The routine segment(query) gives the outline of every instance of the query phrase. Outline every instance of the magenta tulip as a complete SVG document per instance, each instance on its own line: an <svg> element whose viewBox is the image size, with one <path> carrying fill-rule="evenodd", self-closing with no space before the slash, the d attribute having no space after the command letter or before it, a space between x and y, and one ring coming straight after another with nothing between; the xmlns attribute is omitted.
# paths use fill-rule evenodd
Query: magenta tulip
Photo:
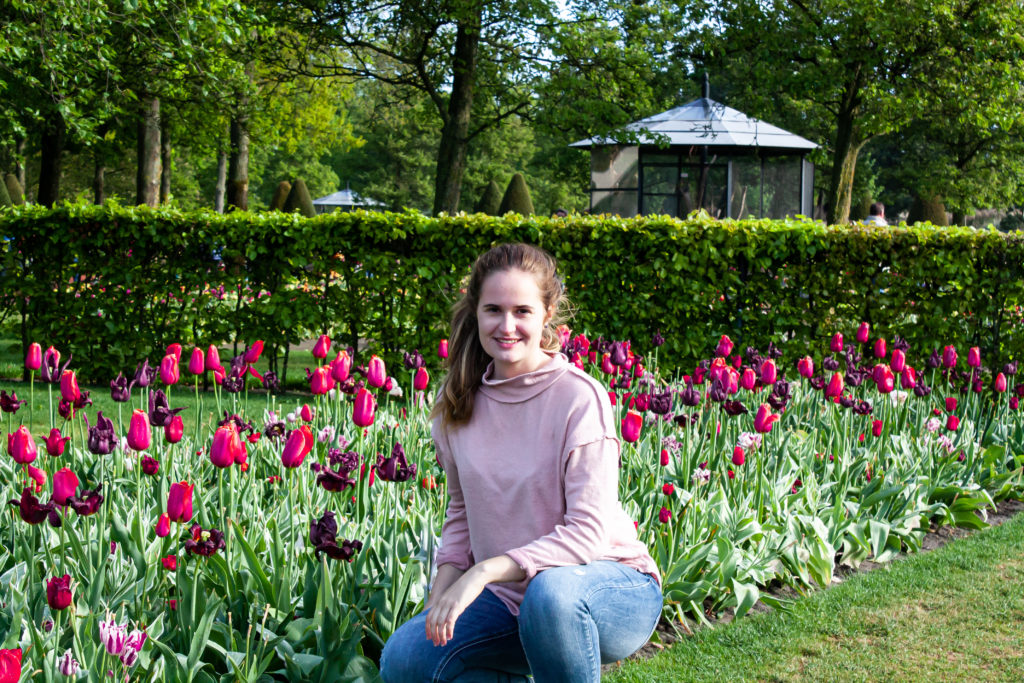
<svg viewBox="0 0 1024 683"><path fill-rule="evenodd" d="M205 359L202 350L197 347L194 347L191 353L188 369L191 374L198 376L204 374L205 370Z"/></svg>
<svg viewBox="0 0 1024 683"><path fill-rule="evenodd" d="M52 500L57 504L62 506L66 505L69 498L75 495L77 489L80 484L79 480L73 471L65 467L54 473L52 479Z"/></svg>
<svg viewBox="0 0 1024 683"><path fill-rule="evenodd" d="M905 355L903 351L899 349L893 349L892 356L890 362L890 366L893 372L898 374L902 372L906 366Z"/></svg>
<svg viewBox="0 0 1024 683"><path fill-rule="evenodd" d="M881 436L884 424L882 420L876 420L878 419L872 421L872 433L874 437L879 437Z"/></svg>
<svg viewBox="0 0 1024 683"><path fill-rule="evenodd" d="M947 416L946 428L951 431L955 431L959 429L960 422L959 418L955 415L951 415L953 414Z"/></svg>
<svg viewBox="0 0 1024 683"><path fill-rule="evenodd" d="M639 438L643 421L641 414L633 410L629 410L621 422L621 432L623 440L629 443L635 443Z"/></svg>
<svg viewBox="0 0 1024 683"><path fill-rule="evenodd" d="M167 507L167 513L171 521L182 523L190 521L193 515L192 504L194 485L187 484L186 482L175 482L170 485Z"/></svg>
<svg viewBox="0 0 1024 683"><path fill-rule="evenodd" d="M173 355L180 365L183 348L180 343L172 343L167 346L165 351L165 355Z"/></svg>
<svg viewBox="0 0 1024 683"><path fill-rule="evenodd" d="M311 450L314 444L314 437L308 426L304 425L298 429L293 431L289 436L281 456L282 464L288 468L295 468L301 466L305 458Z"/></svg>
<svg viewBox="0 0 1024 683"><path fill-rule="evenodd" d="M832 337L830 344L830 350L835 353L839 353L843 352L844 348L844 342L842 333L836 332Z"/></svg>
<svg viewBox="0 0 1024 683"><path fill-rule="evenodd" d="M374 421L375 403L373 396L369 391L364 388L359 388L355 398L353 412L353 421L356 425L364 428L372 425Z"/></svg>
<svg viewBox="0 0 1024 683"><path fill-rule="evenodd" d="M8 452L15 461L20 464L26 465L34 461L37 455L37 448L34 439L28 431L27 427L23 425L16 430L8 435Z"/></svg>
<svg viewBox="0 0 1024 683"><path fill-rule="evenodd" d="M429 383L429 374L425 367L419 367L414 376L413 386L415 391L425 391Z"/></svg>
<svg viewBox="0 0 1024 683"><path fill-rule="evenodd" d="M771 385L775 383L777 378L777 368L775 362L772 360L766 360L761 367L761 382L766 385Z"/></svg>
<svg viewBox="0 0 1024 683"><path fill-rule="evenodd" d="M756 374L754 372L751 368L745 368L742 373L739 380L739 386L748 391L753 389L756 384L757 380Z"/></svg>
<svg viewBox="0 0 1024 683"><path fill-rule="evenodd" d="M46 596L47 602L51 610L61 611L67 608L73 602L73 596L71 588L71 580L70 575L66 574L61 577L54 577L49 580L46 587Z"/></svg>
<svg viewBox="0 0 1024 683"><path fill-rule="evenodd" d="M670 521L672 516L672 512L667 508L662 506L659 511L659 520L661 524L666 524Z"/></svg>
<svg viewBox="0 0 1024 683"><path fill-rule="evenodd" d="M169 535L170 531L170 519L168 513L162 513L159 517L154 530L156 536L163 538Z"/></svg>
<svg viewBox="0 0 1024 683"><path fill-rule="evenodd" d="M367 367L367 382L370 387L378 388L383 387L387 379L387 375L384 361L376 355L372 355Z"/></svg>
<svg viewBox="0 0 1024 683"><path fill-rule="evenodd" d="M308 422L312 422L314 416L312 408L307 404L303 404L300 410L300 416L303 421Z"/></svg>
<svg viewBox="0 0 1024 683"><path fill-rule="evenodd" d="M948 368L952 368L956 366L958 357L955 347L951 345L948 345L943 348L942 361L943 367Z"/></svg>
<svg viewBox="0 0 1024 683"><path fill-rule="evenodd" d="M223 368L219 356L219 351L216 345L210 345L207 350L204 362L204 369L207 371L213 371Z"/></svg>
<svg viewBox="0 0 1024 683"><path fill-rule="evenodd" d="M171 420L164 428L165 438L168 443L174 444L180 442L183 436L183 421L181 416L176 414L172 416Z"/></svg>
<svg viewBox="0 0 1024 683"><path fill-rule="evenodd" d="M334 388L334 380L331 375L331 370L330 366L320 366L312 371L310 375L310 380L311 392L315 395L322 395Z"/></svg>
<svg viewBox="0 0 1024 683"><path fill-rule="evenodd" d="M24 367L30 371L35 371L40 369L42 362L42 352L40 344L36 343L31 343L25 358Z"/></svg>
<svg viewBox="0 0 1024 683"><path fill-rule="evenodd" d="M968 366L976 368L980 367L981 363L980 355L980 351L979 347L970 347L968 353L968 357L967 362Z"/></svg>
<svg viewBox="0 0 1024 683"><path fill-rule="evenodd" d="M161 381L167 385L174 385L179 381L180 377L179 365L177 357L172 354L168 354L162 360L160 366L160 371Z"/></svg>
<svg viewBox="0 0 1024 683"><path fill-rule="evenodd" d="M333 380L340 383L347 381L350 374L352 360L346 350L340 350L336 357L331 363L330 368L330 373Z"/></svg>
<svg viewBox="0 0 1024 683"><path fill-rule="evenodd" d="M732 464L736 466L740 466L744 465L745 461L745 453L743 448L739 446L736 446L731 460Z"/></svg>
<svg viewBox="0 0 1024 683"><path fill-rule="evenodd" d="M243 355L243 360L246 364L251 365L257 363L264 349L264 343L262 340L258 340L246 349Z"/></svg>
<svg viewBox="0 0 1024 683"><path fill-rule="evenodd" d="M901 387L905 390L913 390L916 386L916 372L914 368L907 365L903 370L900 376L901 378Z"/></svg>
<svg viewBox="0 0 1024 683"><path fill-rule="evenodd" d="M812 357L806 356L798 361L797 365L798 373L805 378L811 378L814 374L814 363Z"/></svg>
<svg viewBox="0 0 1024 683"><path fill-rule="evenodd" d="M957 397L946 397L944 403L946 411L952 413L957 409L958 401Z"/></svg>
<svg viewBox="0 0 1024 683"><path fill-rule="evenodd" d="M716 355L719 357L727 357L731 352L734 345L731 339L726 335L722 335L716 347Z"/></svg>
<svg viewBox="0 0 1024 683"><path fill-rule="evenodd" d="M70 437L62 437L60 430L57 428L52 428L49 435L45 440L45 444L47 452L50 456L55 457L61 456L64 453L67 442L70 441Z"/></svg>
<svg viewBox="0 0 1024 683"><path fill-rule="evenodd" d="M312 351L312 355L316 358L321 360L326 358L330 349L331 341L327 335L321 335L316 342Z"/></svg>
<svg viewBox="0 0 1024 683"><path fill-rule="evenodd" d="M780 416L776 414L772 414L770 407L766 404L761 404L756 414L754 421L755 430L759 433L766 433L770 432L774 423L778 420Z"/></svg>
<svg viewBox="0 0 1024 683"><path fill-rule="evenodd" d="M879 391L884 394L891 393L895 387L895 377L890 367L884 364L877 364L874 369L873 378Z"/></svg>
<svg viewBox="0 0 1024 683"><path fill-rule="evenodd" d="M870 325L866 322L862 322L859 326L856 334L856 338L858 342L862 344L866 344L869 340L870 336Z"/></svg>
<svg viewBox="0 0 1024 683"><path fill-rule="evenodd" d="M68 402L73 403L81 396L75 372L71 370L64 370L61 375L60 380L60 389L61 397Z"/></svg>
<svg viewBox="0 0 1024 683"><path fill-rule="evenodd" d="M127 440L129 447L136 451L143 451L149 448L151 443L151 433L149 417L146 411L135 409L132 414L127 435Z"/></svg>
<svg viewBox="0 0 1024 683"><path fill-rule="evenodd" d="M996 376L994 380L994 388L996 392L1002 393L1007 390L1007 379L1004 373L1000 372Z"/></svg>
<svg viewBox="0 0 1024 683"><path fill-rule="evenodd" d="M439 341L438 350L438 354L439 358L444 359L448 359L448 339L443 339Z"/></svg>
<svg viewBox="0 0 1024 683"><path fill-rule="evenodd" d="M230 422L219 427L215 432L210 450L210 459L213 465L220 468L225 468L234 464L239 457L245 457L240 452L244 450L239 434L233 422Z"/></svg>

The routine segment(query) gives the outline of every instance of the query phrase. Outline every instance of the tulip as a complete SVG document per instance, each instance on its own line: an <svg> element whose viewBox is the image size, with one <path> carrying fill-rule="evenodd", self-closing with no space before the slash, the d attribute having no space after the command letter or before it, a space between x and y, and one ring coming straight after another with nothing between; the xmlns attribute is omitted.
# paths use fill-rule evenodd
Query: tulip
<svg viewBox="0 0 1024 683"><path fill-rule="evenodd" d="M141 471L148 476L152 476L156 475L159 469L159 461L145 454L141 460Z"/></svg>
<svg viewBox="0 0 1024 683"><path fill-rule="evenodd" d="M331 341L327 335L320 335L312 351L312 355L316 358L321 360L326 358L330 349Z"/></svg>
<svg viewBox="0 0 1024 683"><path fill-rule="evenodd" d="M830 350L834 353L841 353L844 349L844 342L842 333L838 332L832 336L830 344Z"/></svg>
<svg viewBox="0 0 1024 683"><path fill-rule="evenodd" d="M172 343L167 346L165 351L165 355L173 355L178 363L180 364L180 360L182 355L183 348L180 343Z"/></svg>
<svg viewBox="0 0 1024 683"><path fill-rule="evenodd" d="M246 364L251 365L257 363L264 349L264 342L261 340L256 340L251 346L247 347L243 355L243 360Z"/></svg>
<svg viewBox="0 0 1024 683"><path fill-rule="evenodd" d="M22 651L19 647L14 649L0 649L0 683L16 683L20 680L22 664Z"/></svg>
<svg viewBox="0 0 1024 683"><path fill-rule="evenodd" d="M315 557L319 558L320 553L325 553L329 558L350 561L357 551L361 550L363 546L361 541L343 539L339 546L337 536L337 524L333 512L327 510L320 519L311 521L309 537L311 545L315 548Z"/></svg>
<svg viewBox="0 0 1024 683"><path fill-rule="evenodd" d="M160 366L160 371L161 381L165 384L170 386L175 384L179 381L180 377L178 358L172 354L168 354L162 360Z"/></svg>
<svg viewBox="0 0 1024 683"><path fill-rule="evenodd" d="M300 416L303 421L308 422L312 422L313 418L313 411L308 404L303 404L300 410Z"/></svg>
<svg viewBox="0 0 1024 683"><path fill-rule="evenodd" d="M210 345L207 350L204 361L204 371L214 371L218 369L223 370L219 355L219 351L216 345Z"/></svg>
<svg viewBox="0 0 1024 683"><path fill-rule="evenodd" d="M716 355L719 357L727 357L731 352L734 345L731 339L726 335L722 335L716 347Z"/></svg>
<svg viewBox="0 0 1024 683"><path fill-rule="evenodd" d="M942 365L946 368L952 368L956 366L958 356L955 347L951 345L948 345L944 347L942 355Z"/></svg>
<svg viewBox="0 0 1024 683"><path fill-rule="evenodd" d="M35 371L40 369L42 362L42 352L40 344L34 342L30 344L25 360L24 367L30 371Z"/></svg>
<svg viewBox="0 0 1024 683"><path fill-rule="evenodd" d="M76 678L80 667L79 662L73 658L71 649L67 649L62 657L58 661L58 669L63 676L70 678ZM0 681L4 680L3 678L2 671L0 671Z"/></svg>
<svg viewBox="0 0 1024 683"><path fill-rule="evenodd" d="M213 465L220 468L226 468L235 463L238 458L244 458L244 449L238 432L233 422L229 422L216 429L210 451L210 459Z"/></svg>
<svg viewBox="0 0 1024 683"><path fill-rule="evenodd" d="M45 382L52 383L59 381L60 375L58 371L61 355L53 346L49 346L43 355L41 370L41 377Z"/></svg>
<svg viewBox="0 0 1024 683"><path fill-rule="evenodd" d="M51 610L61 611L67 608L73 600L73 594L71 588L71 577L66 574L61 577L53 577L48 580L46 588L46 598Z"/></svg>
<svg viewBox="0 0 1024 683"><path fill-rule="evenodd" d="M197 347L194 347L191 353L188 369L191 374L198 376L204 374L205 370L205 359L202 350Z"/></svg>
<svg viewBox="0 0 1024 683"><path fill-rule="evenodd" d="M662 449L660 455L660 466L665 467L669 464L670 458L667 449Z"/></svg>
<svg viewBox="0 0 1024 683"><path fill-rule="evenodd" d="M9 396L5 390L0 390L0 411L11 414L16 413L27 401L18 399L15 392L13 390Z"/></svg>
<svg viewBox="0 0 1024 683"><path fill-rule="evenodd" d="M753 389L757 380L755 373L751 368L746 368L742 373L739 380L739 386L748 391Z"/></svg>
<svg viewBox="0 0 1024 683"><path fill-rule="evenodd" d="M745 453L743 448L739 446L734 447L734 452L732 456L731 461L735 466L740 466L744 465L745 461Z"/></svg>
<svg viewBox="0 0 1024 683"><path fill-rule="evenodd" d="M104 497L99 493L102 485L97 485L97 488L93 490L84 490L80 496L73 496L67 500L67 505L80 516L89 516L98 512L103 501Z"/></svg>
<svg viewBox="0 0 1024 683"><path fill-rule="evenodd" d="M844 388L844 381L843 376L837 372L833 373L826 387L825 396L829 398L837 398L842 395Z"/></svg>
<svg viewBox="0 0 1024 683"><path fill-rule="evenodd" d="M813 361L809 356L805 356L797 362L798 373L805 378L811 378L814 374L814 365Z"/></svg>
<svg viewBox="0 0 1024 683"><path fill-rule="evenodd" d="M125 626L116 624L112 616L108 621L99 623L100 638L101 642L109 655L114 656L120 656L124 650L127 638L127 630Z"/></svg>
<svg viewBox="0 0 1024 683"><path fill-rule="evenodd" d="M437 352L440 359L448 359L448 339L443 339L439 341L438 350Z"/></svg>
<svg viewBox="0 0 1024 683"><path fill-rule="evenodd" d="M947 418L946 427L949 431L955 431L958 429L960 422L959 418L955 415L950 414Z"/></svg>
<svg viewBox="0 0 1024 683"><path fill-rule="evenodd" d="M30 488L23 487L20 500L11 500L8 504L18 507L19 515L23 521L31 525L36 525L46 520L54 527L60 527L62 523L60 514L56 510L56 505L52 500L45 504L40 504L38 499L33 495Z"/></svg>
<svg viewBox="0 0 1024 683"><path fill-rule="evenodd" d="M360 387L357 392L354 403L353 414L353 421L356 425L364 428L373 424L374 420L375 402L371 393L367 389Z"/></svg>
<svg viewBox="0 0 1024 683"><path fill-rule="evenodd" d="M604 353L602 356L601 369L604 374L616 374L617 369L611 361L611 357L610 353Z"/></svg>
<svg viewBox="0 0 1024 683"><path fill-rule="evenodd" d="M35 489L35 493L40 493L46 484L47 476L44 471L30 465L27 465L28 476L36 483Z"/></svg>
<svg viewBox="0 0 1024 683"><path fill-rule="evenodd" d="M166 513L162 513L159 517L154 530L156 536L163 538L169 535L170 531L170 516Z"/></svg>
<svg viewBox="0 0 1024 683"><path fill-rule="evenodd" d="M52 485L53 489L51 499L56 505L65 506L68 504L68 499L74 496L80 483L75 473L70 469L66 467L54 473L52 479Z"/></svg>
<svg viewBox="0 0 1024 683"><path fill-rule="evenodd" d="M668 496L672 496L675 491L675 486L671 483L665 483L662 488L663 495Z"/></svg>
<svg viewBox="0 0 1024 683"><path fill-rule="evenodd" d="M666 524L671 520L672 514L670 510L666 507L662 506L659 512L659 520L661 524Z"/></svg>
<svg viewBox="0 0 1024 683"><path fill-rule="evenodd" d="M429 374L425 367L421 367L416 370L413 383L414 390L419 391L425 391L429 383Z"/></svg>
<svg viewBox="0 0 1024 683"><path fill-rule="evenodd" d="M182 417L176 414L172 416L171 420L164 428L165 438L167 442L173 444L177 443L182 440L184 430Z"/></svg>
<svg viewBox="0 0 1024 683"><path fill-rule="evenodd" d="M378 456L378 461L374 468L382 480L394 482L405 482L415 476L417 469L417 465L408 463L404 449L400 443L396 443L393 448L391 455L386 458L381 455Z"/></svg>
<svg viewBox="0 0 1024 683"><path fill-rule="evenodd" d="M626 415L621 421L621 431L623 440L629 443L635 443L639 438L643 420L642 416L637 412L632 410L628 410Z"/></svg>
<svg viewBox="0 0 1024 683"><path fill-rule="evenodd" d="M423 356L417 349L410 353L406 351L403 355L403 361L404 367L408 370L415 370L424 366L425 362Z"/></svg>
<svg viewBox="0 0 1024 683"><path fill-rule="evenodd" d="M914 368L906 365L901 374L901 387L905 390L911 390L915 388L917 383L916 380L916 372Z"/></svg>
<svg viewBox="0 0 1024 683"><path fill-rule="evenodd" d="M313 447L315 440L313 435L308 426L304 425L298 429L293 431L289 436L281 456L282 464L288 468L295 468L301 466L305 458Z"/></svg>
<svg viewBox="0 0 1024 683"><path fill-rule="evenodd" d="M151 443L151 434L149 417L147 412L138 409L134 409L132 414L127 435L127 440L129 447L136 451L143 451L149 448Z"/></svg>
<svg viewBox="0 0 1024 683"><path fill-rule="evenodd" d="M169 555L161 558L161 562L164 568L169 571L175 571L177 568L177 555Z"/></svg>
<svg viewBox="0 0 1024 683"><path fill-rule="evenodd" d="M340 350L335 358L332 362L330 368L330 373L333 380L340 383L344 382L349 378L351 367L351 358L346 350Z"/></svg>
<svg viewBox="0 0 1024 683"><path fill-rule="evenodd" d="M310 382L311 392L315 395L322 395L334 388L334 380L331 375L331 370L330 366L321 366L310 372Z"/></svg>
<svg viewBox="0 0 1024 683"><path fill-rule="evenodd" d="M119 372L118 377L110 381L111 397L113 401L123 403L129 401L131 389L135 383L134 379L130 382Z"/></svg>
<svg viewBox="0 0 1024 683"><path fill-rule="evenodd" d="M34 461L37 455L37 448L34 439L29 433L27 428L23 425L12 433L8 434L8 453L17 463L25 465Z"/></svg>
<svg viewBox="0 0 1024 683"><path fill-rule="evenodd" d="M1010 409L1016 411L1019 406L1019 398L1015 395L1010 397L1009 405Z"/></svg>
<svg viewBox="0 0 1024 683"><path fill-rule="evenodd" d="M874 437L880 437L883 429L884 424L882 420L876 420L878 419L872 421L872 433Z"/></svg>
<svg viewBox="0 0 1024 683"><path fill-rule="evenodd" d="M74 403L81 395L78 385L76 376L74 371L68 370L64 370L61 375L60 380L60 392L63 399L72 403Z"/></svg>
<svg viewBox="0 0 1024 683"><path fill-rule="evenodd" d="M947 397L945 400L945 408L948 413L952 413L956 410L958 401L956 397Z"/></svg>
<svg viewBox="0 0 1024 683"><path fill-rule="evenodd" d="M190 553L207 557L212 556L217 550L226 548L226 544L222 532L216 529L203 530L198 524L194 524L190 529L190 539L186 540L185 544L185 549Z"/></svg>
<svg viewBox="0 0 1024 683"><path fill-rule="evenodd" d="M760 374L762 383L766 385L770 385L775 383L777 378L777 368L775 362L772 360L767 360L762 365Z"/></svg>
<svg viewBox="0 0 1024 683"><path fill-rule="evenodd" d="M970 347L968 353L968 358L967 362L968 366L976 368L980 367L981 363L980 355L980 351L979 347Z"/></svg>
<svg viewBox="0 0 1024 683"><path fill-rule="evenodd" d="M1006 392L1007 388L1007 379L1004 373L1001 372L996 375L994 382L994 387L995 391L1001 393Z"/></svg>
<svg viewBox="0 0 1024 683"><path fill-rule="evenodd" d="M770 432L774 423L779 419L779 415L771 413L770 407L766 404L761 404L754 419L755 430L759 433L766 433Z"/></svg>
<svg viewBox="0 0 1024 683"><path fill-rule="evenodd" d="M192 507L192 500L194 485L187 484L186 482L171 483L168 498L167 509L167 513L171 521L181 523L185 523L191 520L193 514Z"/></svg>
<svg viewBox="0 0 1024 683"><path fill-rule="evenodd" d="M368 385L375 388L383 387L387 379L387 376L384 361L374 354L369 361L366 375Z"/></svg>
<svg viewBox="0 0 1024 683"><path fill-rule="evenodd" d="M887 346L885 338L879 338L875 341L873 349L875 357L880 359L887 357Z"/></svg>
<svg viewBox="0 0 1024 683"><path fill-rule="evenodd" d="M862 322L859 326L856 334L856 338L858 342L862 344L866 344L869 340L870 336L870 325L866 322Z"/></svg>

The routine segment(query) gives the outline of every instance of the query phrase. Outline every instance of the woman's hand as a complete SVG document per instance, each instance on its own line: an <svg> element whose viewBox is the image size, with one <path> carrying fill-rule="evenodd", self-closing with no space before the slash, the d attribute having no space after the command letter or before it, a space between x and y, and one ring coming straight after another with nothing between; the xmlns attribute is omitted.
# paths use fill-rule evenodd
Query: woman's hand
<svg viewBox="0 0 1024 683"><path fill-rule="evenodd" d="M488 583L497 582L520 581L526 577L526 572L507 555L501 555L478 563L455 580L444 591L432 592L427 603L429 610L426 620L426 637L437 646L444 646L453 636L455 625L459 617L472 602L478 597ZM457 570L446 571L442 578L441 570L452 566L442 564L435 585L437 591L437 584L449 581Z"/></svg>

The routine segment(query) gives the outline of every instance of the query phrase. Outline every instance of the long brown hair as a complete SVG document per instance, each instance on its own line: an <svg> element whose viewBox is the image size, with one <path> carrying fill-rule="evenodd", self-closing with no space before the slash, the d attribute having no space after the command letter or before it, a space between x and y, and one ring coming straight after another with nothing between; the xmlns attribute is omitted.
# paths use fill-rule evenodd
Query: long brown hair
<svg viewBox="0 0 1024 683"><path fill-rule="evenodd" d="M555 311L544 327L540 348L546 351L559 351L560 343L556 329L566 313L567 301L564 295L562 281L558 278L555 259L542 249L522 243L510 243L496 246L478 257L474 264L462 298L453 305L451 327L446 365L447 374L431 412L431 418L441 416L443 427L466 423L472 416L475 395L490 359L479 342L477 311L482 286L487 277L496 272L518 270L534 275L545 311Z"/></svg>

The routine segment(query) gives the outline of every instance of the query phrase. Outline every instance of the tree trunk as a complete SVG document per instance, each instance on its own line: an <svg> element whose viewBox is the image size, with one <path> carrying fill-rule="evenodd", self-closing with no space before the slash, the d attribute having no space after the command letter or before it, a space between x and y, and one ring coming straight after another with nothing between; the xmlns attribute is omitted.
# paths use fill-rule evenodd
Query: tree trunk
<svg viewBox="0 0 1024 683"><path fill-rule="evenodd" d="M26 167L24 162L25 158L24 156L26 144L26 137L19 137L15 144L15 168L14 172L22 188L26 188Z"/></svg>
<svg viewBox="0 0 1024 683"><path fill-rule="evenodd" d="M227 154L225 150L221 149L218 153L217 174L217 178L214 199L214 207L216 212L223 213L225 206L226 181L227 175Z"/></svg>
<svg viewBox="0 0 1024 683"><path fill-rule="evenodd" d="M160 105L159 98L145 95L142 99L142 106L137 127L137 174L136 178L137 192L136 205L158 206L161 170L160 167Z"/></svg>
<svg viewBox="0 0 1024 683"><path fill-rule="evenodd" d="M47 117L43 124L40 147L41 160L40 175L37 196L37 203L46 206L53 206L59 199L62 168L62 157L66 141L66 127L63 119L59 112L54 112Z"/></svg>
<svg viewBox="0 0 1024 683"><path fill-rule="evenodd" d="M169 128L167 117L161 117L160 140L161 172L159 199L160 204L165 204L170 201L171 193L171 176L172 170L171 145Z"/></svg>
<svg viewBox="0 0 1024 683"><path fill-rule="evenodd" d="M828 208L827 219L828 224L844 224L848 222L852 200L852 190L856 164L863 141L856 140L855 115L851 110L840 115L837 122L836 141L833 156L833 163L827 204Z"/></svg>
<svg viewBox="0 0 1024 683"><path fill-rule="evenodd" d="M94 164L93 183L94 203L98 205L104 204L105 200L105 168L102 153L97 151L95 155Z"/></svg>
<svg viewBox="0 0 1024 683"><path fill-rule="evenodd" d="M227 205L242 210L248 210L248 196L249 130L249 115L240 113L232 118L230 126L230 149L228 163L226 190Z"/></svg>
<svg viewBox="0 0 1024 683"><path fill-rule="evenodd" d="M473 15L458 24L453 59L453 78L447 116L442 130L437 159L434 204L433 211L435 215L443 211L450 213L457 212L461 193L461 183L465 169L470 119L474 93L475 73L477 63L482 7L478 6Z"/></svg>

